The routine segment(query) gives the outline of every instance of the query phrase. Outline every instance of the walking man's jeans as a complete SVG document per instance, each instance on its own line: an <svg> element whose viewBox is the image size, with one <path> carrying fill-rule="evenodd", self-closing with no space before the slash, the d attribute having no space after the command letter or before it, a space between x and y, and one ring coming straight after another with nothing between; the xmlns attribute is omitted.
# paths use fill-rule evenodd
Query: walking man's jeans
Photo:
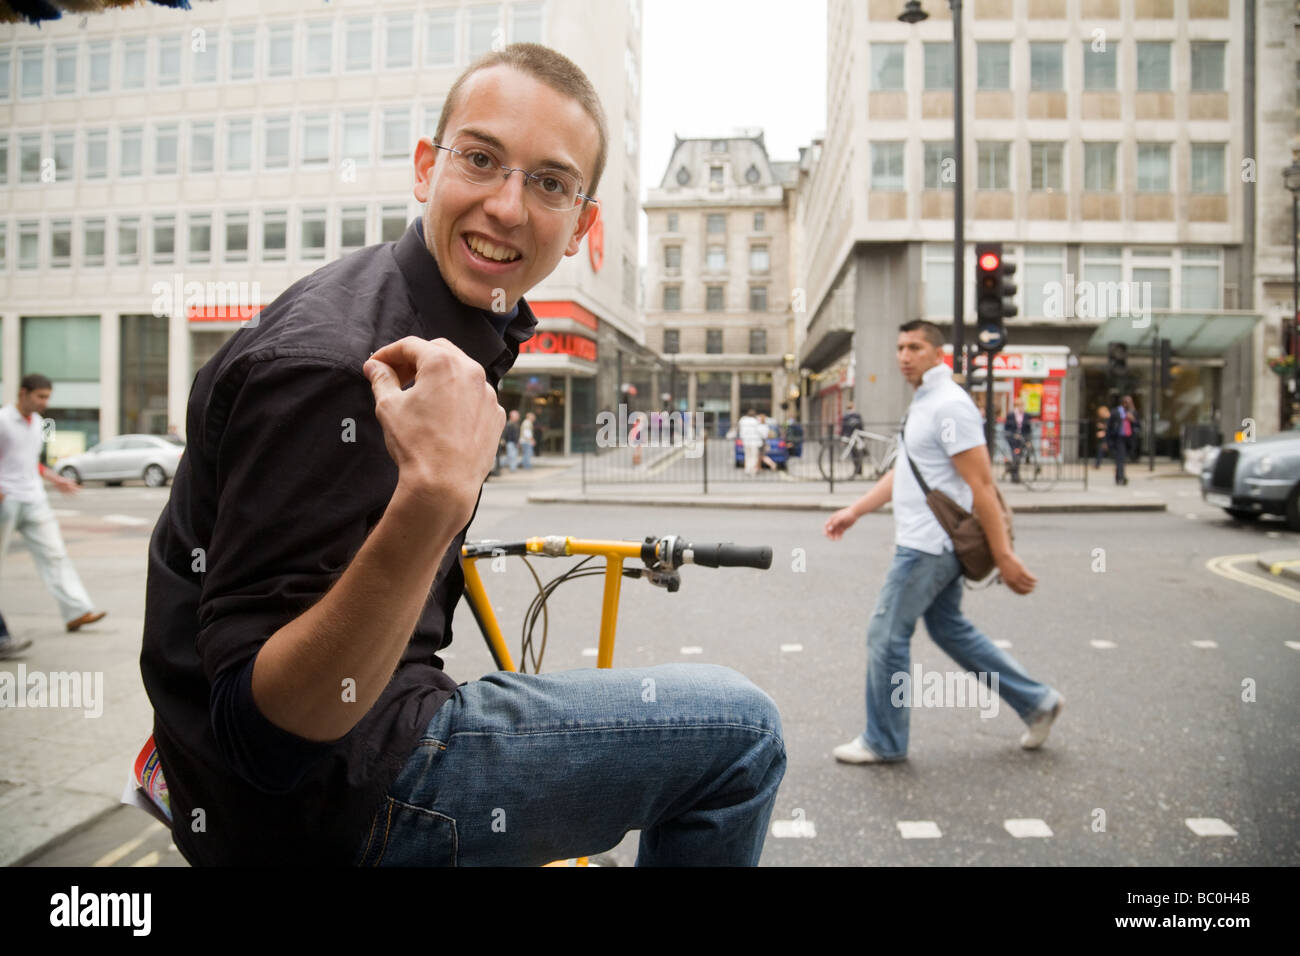
<svg viewBox="0 0 1300 956"><path fill-rule="evenodd" d="M31 552L44 585L57 602L65 624L95 609L67 553L57 522L47 500L34 503L19 502L7 496L0 503L0 570L15 530L22 534Z"/></svg>
<svg viewBox="0 0 1300 956"><path fill-rule="evenodd" d="M570 671L537 675L500 672L463 685L439 710L392 787L358 855L360 865L533 865L603 852L617 845L629 829L641 830L637 865L757 865L786 759L779 714L771 698L735 671L714 665L672 664L649 668Z"/></svg>
<svg viewBox="0 0 1300 956"><path fill-rule="evenodd" d="M908 751L909 707L894 706L891 696L900 683L894 675L910 673L910 643L918 617L923 617L932 640L966 672L997 674L999 695L1027 722L1053 708L1059 695L1055 690L1030 678L1014 659L996 646L961 614L960 602L963 588L959 564L953 551L935 555L899 545L867 629L868 657L866 689L867 729L861 741L871 750L886 760L902 760Z"/></svg>
<svg viewBox="0 0 1300 956"><path fill-rule="evenodd" d="M506 445L508 469L513 472L517 469L519 458L519 443L507 441Z"/></svg>

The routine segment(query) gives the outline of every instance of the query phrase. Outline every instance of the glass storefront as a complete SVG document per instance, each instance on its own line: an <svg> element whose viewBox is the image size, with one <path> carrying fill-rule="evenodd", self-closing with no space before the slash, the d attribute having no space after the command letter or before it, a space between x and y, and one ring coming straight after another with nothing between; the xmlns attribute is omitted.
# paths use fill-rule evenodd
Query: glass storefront
<svg viewBox="0 0 1300 956"><path fill-rule="evenodd" d="M121 320L119 365L119 396L120 402L119 433L167 434L168 428L168 320L166 316L142 315L122 315Z"/></svg>
<svg viewBox="0 0 1300 956"><path fill-rule="evenodd" d="M696 377L696 411L703 414L704 425L709 434L718 437L724 436L731 426L731 388L732 372L697 372Z"/></svg>

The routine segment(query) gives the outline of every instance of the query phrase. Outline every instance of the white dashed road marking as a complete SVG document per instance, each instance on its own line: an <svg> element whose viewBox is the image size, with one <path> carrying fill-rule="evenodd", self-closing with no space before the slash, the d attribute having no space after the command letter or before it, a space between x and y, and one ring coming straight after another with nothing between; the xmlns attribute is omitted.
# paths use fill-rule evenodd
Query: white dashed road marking
<svg viewBox="0 0 1300 956"><path fill-rule="evenodd" d="M581 653L585 657L596 657L598 654L598 648L584 648Z"/></svg>
<svg viewBox="0 0 1300 956"><path fill-rule="evenodd" d="M800 652L804 649L802 644L782 644L780 647L781 652L786 653Z"/></svg>
<svg viewBox="0 0 1300 956"><path fill-rule="evenodd" d="M679 652L683 655L695 655L703 653L703 648L696 646L683 646Z"/></svg>
<svg viewBox="0 0 1300 956"><path fill-rule="evenodd" d="M775 820L772 825L772 836L778 838L815 838L816 834L815 824L811 821L800 818L789 820Z"/></svg>
<svg viewBox="0 0 1300 956"><path fill-rule="evenodd" d="M1092 640L1089 642L1092 647L1099 649L1112 649L1118 646L1115 643L1107 640Z"/></svg>
<svg viewBox="0 0 1300 956"><path fill-rule="evenodd" d="M57 518L68 518L78 516L83 512L73 509L52 509L52 514Z"/></svg>
<svg viewBox="0 0 1300 956"><path fill-rule="evenodd" d="M1198 836L1237 836L1237 831L1223 820L1218 818L1190 818L1185 820L1186 825Z"/></svg>
<svg viewBox="0 0 1300 956"><path fill-rule="evenodd" d="M1011 641L1005 640L993 640L992 643L997 647L1003 649L1009 648L1013 646Z"/></svg>
<svg viewBox="0 0 1300 956"><path fill-rule="evenodd" d="M1197 640L1191 642L1192 646L1194 647L1206 649L1217 648L1218 646L1217 642L1209 640Z"/></svg>
<svg viewBox="0 0 1300 956"><path fill-rule="evenodd" d="M898 821L896 825L903 839L936 839L942 836L940 829L935 821Z"/></svg>
<svg viewBox="0 0 1300 956"><path fill-rule="evenodd" d="M161 859L161 854L157 851L150 851L149 853L131 863L130 866L135 867L150 867L157 866Z"/></svg>
<svg viewBox="0 0 1300 956"><path fill-rule="evenodd" d="M1004 821L1004 828L1014 837L1019 838L1042 837L1050 837L1054 834L1044 820L1034 818L1012 819Z"/></svg>
<svg viewBox="0 0 1300 956"><path fill-rule="evenodd" d="M1300 642L1294 641L1285 641L1286 646L1294 650L1300 650Z"/></svg>
<svg viewBox="0 0 1300 956"><path fill-rule="evenodd" d="M90 865L94 867L110 867L137 849L144 841L157 832L166 830L161 824L155 822L151 824L136 837L118 846Z"/></svg>
<svg viewBox="0 0 1300 956"><path fill-rule="evenodd" d="M150 520L132 516L117 514L103 515L102 520L110 523L130 526L147 525L151 524Z"/></svg>

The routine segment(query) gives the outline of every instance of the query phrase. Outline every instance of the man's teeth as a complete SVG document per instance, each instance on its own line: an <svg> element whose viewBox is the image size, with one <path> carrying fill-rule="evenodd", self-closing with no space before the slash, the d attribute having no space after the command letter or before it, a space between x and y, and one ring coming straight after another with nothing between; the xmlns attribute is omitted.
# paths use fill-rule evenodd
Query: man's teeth
<svg viewBox="0 0 1300 956"><path fill-rule="evenodd" d="M471 236L467 240L470 247L478 254L496 261L512 261L519 258L519 253L509 249L501 247L479 237Z"/></svg>

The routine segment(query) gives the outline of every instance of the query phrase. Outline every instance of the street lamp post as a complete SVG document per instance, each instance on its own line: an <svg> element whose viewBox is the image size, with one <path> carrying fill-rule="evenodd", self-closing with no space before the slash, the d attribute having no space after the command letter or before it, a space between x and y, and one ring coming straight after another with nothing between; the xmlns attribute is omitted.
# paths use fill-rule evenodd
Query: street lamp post
<svg viewBox="0 0 1300 956"><path fill-rule="evenodd" d="M1285 386L1282 390L1286 406L1283 423L1284 427L1294 423L1291 411L1300 400L1300 260L1297 245L1300 238L1300 149L1293 149L1293 162L1284 172L1285 185L1292 195L1292 308L1290 318L1290 339L1288 343L1284 335L1284 345L1288 345L1287 352L1294 360L1291 382L1291 393L1287 401Z"/></svg>
<svg viewBox="0 0 1300 956"><path fill-rule="evenodd" d="M955 172L954 219L953 351L954 375L963 388L968 390L965 373L964 322L964 131L962 45L962 11L961 0L949 0L953 30L954 150ZM929 18L918 0L908 0L898 19L905 23L914 24Z"/></svg>

